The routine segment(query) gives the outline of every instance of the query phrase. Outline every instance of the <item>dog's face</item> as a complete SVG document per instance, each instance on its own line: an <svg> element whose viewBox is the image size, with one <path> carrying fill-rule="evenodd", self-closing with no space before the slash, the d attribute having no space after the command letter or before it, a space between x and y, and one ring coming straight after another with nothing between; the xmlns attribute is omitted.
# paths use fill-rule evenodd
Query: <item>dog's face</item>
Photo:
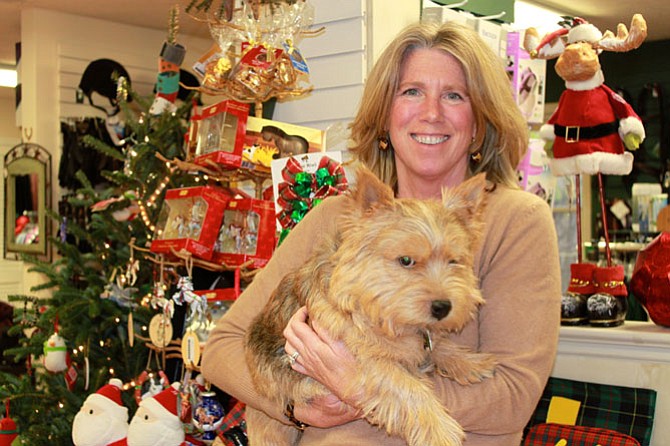
<svg viewBox="0 0 670 446"><path fill-rule="evenodd" d="M392 337L427 329L457 331L472 319L479 305L483 302L473 270L474 254L483 228L482 217L485 200L485 175L472 178L453 190L444 190L442 201L394 199L392 191L367 170L359 170L349 209L343 217L341 240L331 282L331 294L339 308L351 314L355 322Z"/></svg>

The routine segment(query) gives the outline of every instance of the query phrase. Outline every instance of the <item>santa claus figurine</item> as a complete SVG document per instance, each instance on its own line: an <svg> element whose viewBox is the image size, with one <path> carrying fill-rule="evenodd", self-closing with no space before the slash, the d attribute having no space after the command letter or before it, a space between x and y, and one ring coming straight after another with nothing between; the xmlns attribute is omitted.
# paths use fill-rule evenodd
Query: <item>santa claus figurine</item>
<svg viewBox="0 0 670 446"><path fill-rule="evenodd" d="M127 446L126 440L128 429L128 409L122 405L121 394L122 383L120 379L113 378L95 393L88 396L73 421L72 439L75 446Z"/></svg>
<svg viewBox="0 0 670 446"><path fill-rule="evenodd" d="M133 417L129 426L127 444L131 446L180 446L185 445L185 434L183 426L178 414L178 391L179 383L174 383L173 385L154 396L142 400L137 411Z"/></svg>

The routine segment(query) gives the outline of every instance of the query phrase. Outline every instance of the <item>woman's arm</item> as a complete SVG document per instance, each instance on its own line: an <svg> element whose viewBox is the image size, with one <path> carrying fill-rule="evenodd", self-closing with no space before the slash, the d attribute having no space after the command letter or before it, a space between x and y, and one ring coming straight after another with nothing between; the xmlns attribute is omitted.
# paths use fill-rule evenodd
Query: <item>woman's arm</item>
<svg viewBox="0 0 670 446"><path fill-rule="evenodd" d="M499 362L494 377L470 386L461 386L449 380L436 378L435 385L450 412L462 425L466 431L487 436L511 434L522 430L535 407L552 369L557 347L560 324L560 308L561 292L559 258L553 218L548 206L537 197L524 192L503 189L493 193L489 200L486 235L476 266L485 301L476 320L470 323L461 334L453 339L480 351L494 354Z"/></svg>
<svg viewBox="0 0 670 446"><path fill-rule="evenodd" d="M223 317L219 320L209 336L204 349L202 363L202 371L205 378L223 391L279 420L287 421L283 414L284 409L259 395L254 388L245 360L244 345L246 332L253 319L266 303L279 282L288 272L297 268L308 258L314 246L325 232L335 230L335 218L338 214L341 201L337 196L324 201L309 212L303 220L294 228L276 251L266 266L256 275L251 283Z"/></svg>

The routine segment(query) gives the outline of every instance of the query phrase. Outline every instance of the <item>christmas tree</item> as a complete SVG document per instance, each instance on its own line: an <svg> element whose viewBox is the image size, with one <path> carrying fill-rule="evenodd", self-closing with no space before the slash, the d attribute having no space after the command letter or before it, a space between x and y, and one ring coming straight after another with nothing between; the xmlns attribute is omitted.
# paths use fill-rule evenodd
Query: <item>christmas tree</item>
<svg viewBox="0 0 670 446"><path fill-rule="evenodd" d="M141 339L148 337L149 318L156 312L150 301L156 282L156 265L145 251L151 239L165 189L198 184L199 177L176 168L164 160L185 159L183 143L192 107L192 101L185 101L171 113L148 114L152 99L142 98L131 91L134 107L122 102L127 134L123 147L112 147L92 138L86 141L92 147L117 161L123 168L102 173L107 180L107 188L95 188L81 172L77 174L82 186L67 200L75 214L88 216L79 222L57 214L52 215L60 224L59 235L51 240L59 256L51 263L26 258L32 265L31 271L43 274L47 280L32 291L48 290L49 297L9 296L15 302L17 323L9 333L21 337L19 346L3 353L26 365L26 373L19 376L3 374L0 389L0 401L11 402L11 415L18 423L22 444L38 445L70 444L72 421L87 395L115 376L128 386L146 369L151 351ZM66 342L68 357L63 371L45 372L41 357L48 357L43 345L56 333ZM124 404L133 411L136 404L131 392L123 392Z"/></svg>

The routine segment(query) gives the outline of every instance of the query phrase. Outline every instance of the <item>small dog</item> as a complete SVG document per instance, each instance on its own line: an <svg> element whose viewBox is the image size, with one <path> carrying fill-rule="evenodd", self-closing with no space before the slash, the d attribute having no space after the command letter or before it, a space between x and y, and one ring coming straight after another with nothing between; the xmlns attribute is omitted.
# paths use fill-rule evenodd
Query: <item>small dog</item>
<svg viewBox="0 0 670 446"><path fill-rule="evenodd" d="M252 323L246 339L246 359L256 388L263 395L285 406L289 402L305 402L314 396L331 393L319 383L291 369L282 332L291 316L305 304L309 315L334 338L343 341L360 363L361 374L350 379L348 395L362 394L359 408L367 421L405 439L412 446L459 446L464 438L463 430L436 397L427 375L435 372L466 386L492 376L496 362L491 355L472 352L449 341L448 334L459 331L473 318L483 301L473 269L474 256L483 228L483 211L486 199L484 174L471 178L456 188L444 190L442 200L394 199L393 191L366 168L357 170L356 185L347 197L346 209L339 217L336 234L324 240L304 266L283 278L267 305ZM302 431L283 424L247 406L247 419L250 445L255 446L297 444Z"/></svg>

